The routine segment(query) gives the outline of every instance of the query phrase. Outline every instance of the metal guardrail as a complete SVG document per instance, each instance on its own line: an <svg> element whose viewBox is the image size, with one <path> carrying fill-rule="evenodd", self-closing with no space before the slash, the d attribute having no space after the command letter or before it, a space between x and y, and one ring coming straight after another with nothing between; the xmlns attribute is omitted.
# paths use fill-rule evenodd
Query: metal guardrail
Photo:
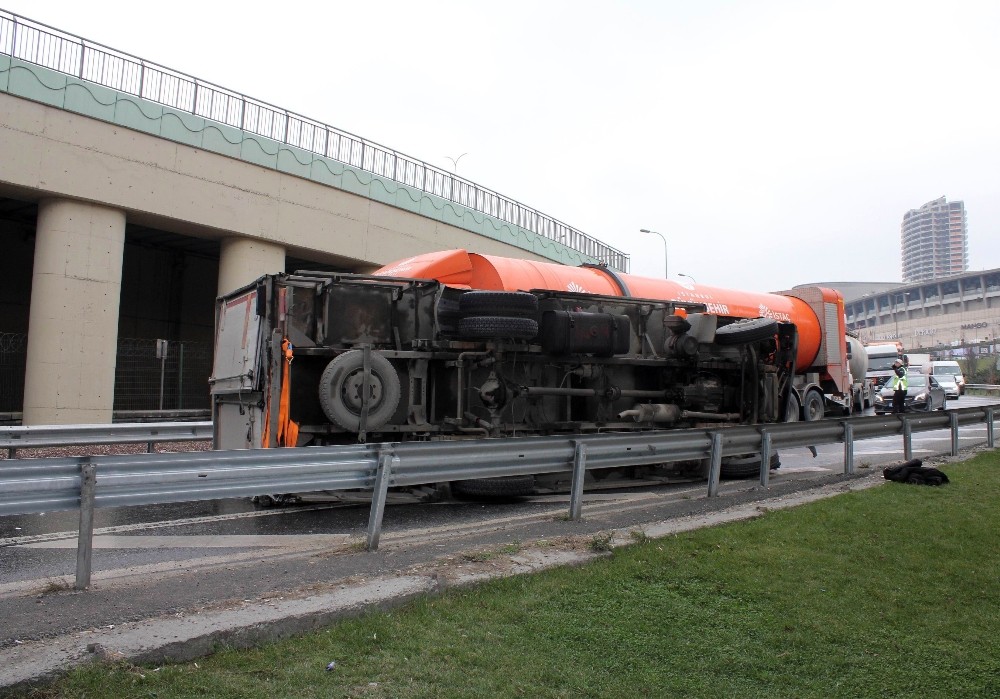
<svg viewBox="0 0 1000 699"><path fill-rule="evenodd" d="M966 390L971 389L988 393L1000 392L1000 385L984 384L966 384Z"/></svg>
<svg viewBox="0 0 1000 699"><path fill-rule="evenodd" d="M576 520L581 516L583 485L586 469L627 467L693 459L709 459L708 498L718 493L722 457L761 453L761 485L768 484L770 455L774 449L836 443L844 443L844 474L854 473L854 444L858 440L902 434L905 459L912 458L911 434L947 428L951 430L951 451L958 454L960 426L987 424L987 445L994 447L994 407L973 407L932 414L848 418L840 420L733 427L716 430L693 429L551 437L504 438L501 449L490 448L495 440L477 440L269 449L12 460L0 463L0 516L80 509L76 588L89 587L94 508L179 502L280 493L371 489L373 493L367 536L368 550L377 549L388 488L468 479L563 472L572 472L570 518Z"/></svg>
<svg viewBox="0 0 1000 699"><path fill-rule="evenodd" d="M14 459L17 449L105 444L144 443L148 445L155 443L205 440L213 438L213 423L209 421L191 422L166 422L95 424L39 426L0 426L0 448L7 448L9 458Z"/></svg>
<svg viewBox="0 0 1000 699"><path fill-rule="evenodd" d="M146 422L207 421L211 416L211 409L203 409L144 410L114 410L112 420L115 423Z"/></svg>
<svg viewBox="0 0 1000 699"><path fill-rule="evenodd" d="M454 202L563 244L622 272L629 272L629 255L571 226L512 199L392 149L320 122L185 74L8 12L0 10L0 52L22 60L262 136L288 145L330 158Z"/></svg>
<svg viewBox="0 0 1000 699"><path fill-rule="evenodd" d="M185 409L181 410L115 410L112 414L112 422L116 424L147 422L145 423L159 422L204 421L211 417L211 409ZM0 425L17 426L21 423L24 414L20 411L12 411L10 412L0 412Z"/></svg>

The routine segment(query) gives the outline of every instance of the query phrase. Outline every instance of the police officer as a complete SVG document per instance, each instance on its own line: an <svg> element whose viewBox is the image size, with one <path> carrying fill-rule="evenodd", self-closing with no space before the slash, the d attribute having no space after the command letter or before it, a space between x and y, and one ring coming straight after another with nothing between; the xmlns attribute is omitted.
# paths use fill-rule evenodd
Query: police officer
<svg viewBox="0 0 1000 699"><path fill-rule="evenodd" d="M893 364L892 388L894 389L893 400L893 414L900 414L904 412L905 400L907 393L908 386L907 375L907 370L902 361L897 359Z"/></svg>

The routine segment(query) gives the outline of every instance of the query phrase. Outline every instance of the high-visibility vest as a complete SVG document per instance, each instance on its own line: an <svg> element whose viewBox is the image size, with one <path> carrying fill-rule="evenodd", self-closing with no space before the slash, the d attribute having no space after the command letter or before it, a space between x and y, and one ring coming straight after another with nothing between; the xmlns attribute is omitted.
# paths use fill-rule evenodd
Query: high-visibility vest
<svg viewBox="0 0 1000 699"><path fill-rule="evenodd" d="M893 376L893 389L898 391L899 390L906 391L908 387L907 373L904 368L902 376L895 374Z"/></svg>

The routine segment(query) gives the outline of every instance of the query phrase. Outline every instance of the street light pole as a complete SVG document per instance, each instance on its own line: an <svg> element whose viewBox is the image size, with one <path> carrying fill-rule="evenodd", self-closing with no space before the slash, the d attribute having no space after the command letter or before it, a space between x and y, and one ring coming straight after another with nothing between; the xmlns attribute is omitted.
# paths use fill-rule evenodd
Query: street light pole
<svg viewBox="0 0 1000 699"><path fill-rule="evenodd" d="M469 153L463 153L456 158L452 158L448 156L443 156L447 159L452 162L453 166L452 170L455 175L457 172L457 167L458 163L461 159L463 157Z"/></svg>
<svg viewBox="0 0 1000 699"><path fill-rule="evenodd" d="M681 277L685 277L691 280L692 283L697 283L695 278L690 275L689 275L682 273L677 273L677 276Z"/></svg>
<svg viewBox="0 0 1000 699"><path fill-rule="evenodd" d="M658 236L662 239L664 248L664 260L665 278L669 279L668 268L668 253L667 242L664 236L659 232L646 229L640 229L640 233L653 234Z"/></svg>

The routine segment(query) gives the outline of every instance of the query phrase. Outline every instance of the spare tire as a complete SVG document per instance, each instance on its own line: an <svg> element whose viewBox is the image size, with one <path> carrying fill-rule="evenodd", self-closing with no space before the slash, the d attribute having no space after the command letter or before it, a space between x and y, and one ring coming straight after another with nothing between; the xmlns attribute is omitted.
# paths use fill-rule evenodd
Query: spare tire
<svg viewBox="0 0 1000 699"><path fill-rule="evenodd" d="M535 319L503 316L477 316L463 318L459 321L458 330L459 337L479 339L491 339L500 338L529 340L537 336L539 329L538 323Z"/></svg>
<svg viewBox="0 0 1000 699"><path fill-rule="evenodd" d="M339 355L330 362L322 373L318 390L321 409L331 422L345 429L355 431L360 429L361 415L364 405L362 391L364 384L364 352L360 350L350 350ZM377 430L390 420L398 407L401 395L400 381L397 372L386 357L376 353L371 353L368 405L368 413L365 426L368 431Z"/></svg>
<svg viewBox="0 0 1000 699"><path fill-rule="evenodd" d="M533 294L522 292L492 291L468 291L459 298L459 309L463 317L484 316L500 316L530 318L536 320L538 316L538 299Z"/></svg>
<svg viewBox="0 0 1000 699"><path fill-rule="evenodd" d="M778 332L778 322L769 318L753 318L740 320L716 329L715 342L721 345L728 345L745 344L760 341L773 337Z"/></svg>

